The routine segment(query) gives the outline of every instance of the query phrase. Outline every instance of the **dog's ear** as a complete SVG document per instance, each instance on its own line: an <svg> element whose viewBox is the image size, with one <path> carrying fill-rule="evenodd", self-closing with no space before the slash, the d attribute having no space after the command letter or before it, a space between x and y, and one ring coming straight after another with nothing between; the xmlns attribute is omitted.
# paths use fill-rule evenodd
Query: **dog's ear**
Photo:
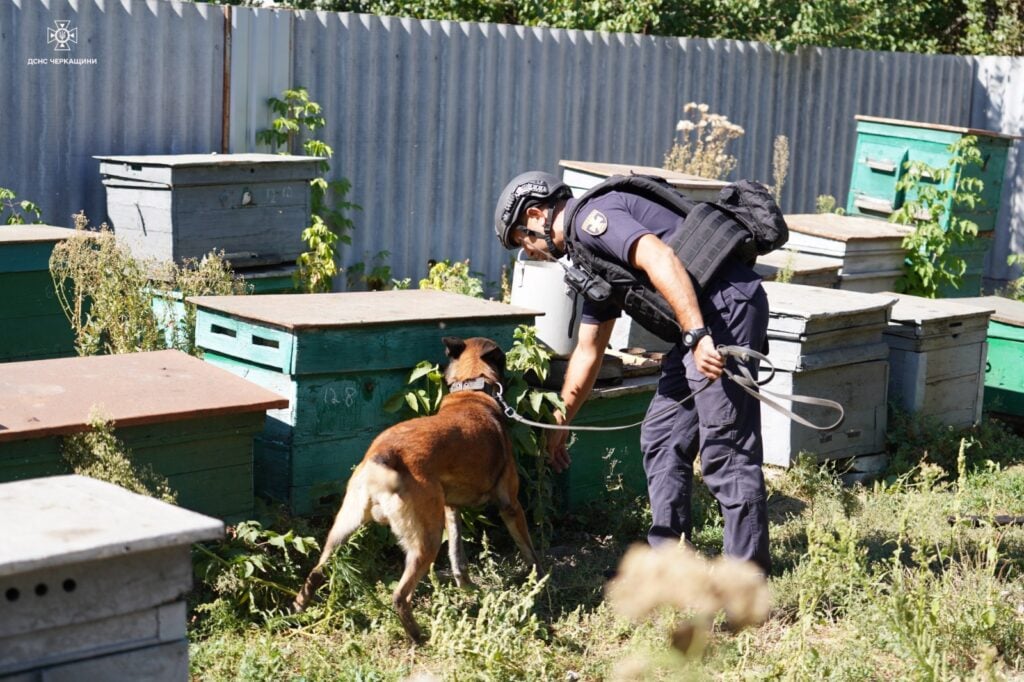
<svg viewBox="0 0 1024 682"><path fill-rule="evenodd" d="M491 340L486 340L482 346L482 351L481 358L493 366L498 370L499 376L503 376L506 368L506 359L505 354L499 346Z"/></svg>
<svg viewBox="0 0 1024 682"><path fill-rule="evenodd" d="M466 342L460 338L454 337L443 337L441 342L445 345L447 355L454 360L459 358L459 357L466 348Z"/></svg>

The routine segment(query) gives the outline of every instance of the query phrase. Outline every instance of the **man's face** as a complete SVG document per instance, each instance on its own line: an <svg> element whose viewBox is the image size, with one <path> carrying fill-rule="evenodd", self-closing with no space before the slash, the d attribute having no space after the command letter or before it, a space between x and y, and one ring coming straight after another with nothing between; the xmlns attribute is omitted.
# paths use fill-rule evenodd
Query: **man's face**
<svg viewBox="0 0 1024 682"><path fill-rule="evenodd" d="M525 225L517 225L511 233L510 240L516 248L522 248L531 260L548 260L548 247L543 235L545 216L542 210L527 209Z"/></svg>

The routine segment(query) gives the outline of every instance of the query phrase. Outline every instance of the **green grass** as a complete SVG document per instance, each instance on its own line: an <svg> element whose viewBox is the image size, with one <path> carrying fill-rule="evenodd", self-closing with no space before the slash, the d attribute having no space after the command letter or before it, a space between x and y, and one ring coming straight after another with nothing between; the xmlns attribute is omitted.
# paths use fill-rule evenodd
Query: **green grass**
<svg viewBox="0 0 1024 682"><path fill-rule="evenodd" d="M718 621L702 654L690 660L668 645L668 633L686 614L663 613L648 622L633 623L616 614L603 599L604 571L615 566L630 543L641 540L649 517L643 500L631 498L612 480L607 503L584 514L556 519L551 546L545 552L549 574L540 581L526 572L503 528L488 526L493 517L479 517L470 550L471 574L480 589L466 592L453 586L444 556L416 592L415 613L430 640L420 648L409 645L390 606L390 592L398 577L401 558L384 529L363 532L335 559L332 589L323 588L319 602L303 616L280 615L265 603L241 607L228 594L197 590L190 629L192 676L198 680L400 680L408 678L455 680L589 680L612 679L840 680L1021 679L1024 669L1024 528L986 523L995 514L1024 514L1024 458L1019 458L1021 439L988 424L957 464L961 434L939 432L937 441L893 442L903 468L873 487L842 488L829 468L804 463L771 479L769 507L775 568L769 582L774 597L770 618L762 626L731 634ZM709 497L699 494L695 542L706 555L721 551L721 520ZM978 515L981 525L949 523L951 516ZM323 528L314 524L301 530L322 539ZM922 454L942 450L943 467ZM315 557L300 557L301 575ZM999 465L989 456L999 441Z"/></svg>

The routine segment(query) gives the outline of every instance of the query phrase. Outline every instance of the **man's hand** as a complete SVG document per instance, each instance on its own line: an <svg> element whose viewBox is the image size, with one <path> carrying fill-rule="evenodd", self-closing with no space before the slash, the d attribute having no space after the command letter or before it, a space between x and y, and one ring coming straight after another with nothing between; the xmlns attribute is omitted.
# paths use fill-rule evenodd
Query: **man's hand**
<svg viewBox="0 0 1024 682"><path fill-rule="evenodd" d="M549 430L547 433L547 443L548 461L553 470L557 473L564 471L568 468L571 462L566 445L567 440L570 432L566 430ZM557 424L564 424L565 420L564 416L560 411L556 411L555 416Z"/></svg>
<svg viewBox="0 0 1024 682"><path fill-rule="evenodd" d="M716 380L721 376L724 365L724 360L715 347L713 340L709 334L701 338L693 349L694 361L696 368L706 377L712 381Z"/></svg>

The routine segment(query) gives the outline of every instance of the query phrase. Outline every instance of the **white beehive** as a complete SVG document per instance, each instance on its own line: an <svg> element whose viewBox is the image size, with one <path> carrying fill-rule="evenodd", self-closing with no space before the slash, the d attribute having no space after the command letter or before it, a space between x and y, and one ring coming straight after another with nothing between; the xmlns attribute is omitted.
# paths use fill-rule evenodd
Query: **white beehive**
<svg viewBox="0 0 1024 682"><path fill-rule="evenodd" d="M987 350L986 335L992 309L945 299L927 299L908 295L889 294L897 299L884 337L890 347L890 395L894 402L906 411L934 419L940 423L956 427L972 426L981 419Z"/></svg>
<svg viewBox="0 0 1024 682"><path fill-rule="evenodd" d="M881 452L884 447L888 377L888 347L882 338L895 297L789 284L766 282L764 286L769 300L769 357L776 369L776 376L765 388L775 393L805 395L837 401L845 407L845 419L835 430L822 432L801 425L765 405L761 407L764 462L789 467L801 451L812 453L820 460L853 457ZM805 406L782 400L783 406L816 423L825 424L834 419L834 412L821 408Z"/></svg>
<svg viewBox="0 0 1024 682"><path fill-rule="evenodd" d="M902 247L902 240L911 231L908 227L871 219L830 214L796 214L785 216L790 233L786 248L809 254L842 259L838 285L840 289L869 293L893 290L897 278L901 275L905 253Z"/></svg>
<svg viewBox="0 0 1024 682"><path fill-rule="evenodd" d="M188 680L188 651L185 596L192 586L191 543L220 537L224 531L220 521L86 477L60 476L0 484L0 530L4 538L0 562L0 678L19 682L32 680L181 681Z"/></svg>
<svg viewBox="0 0 1024 682"><path fill-rule="evenodd" d="M834 288L838 285L840 269L842 265L842 259L804 253L786 248L777 250L758 257L754 269L765 281L778 281L781 274L788 273L788 283L830 288Z"/></svg>

